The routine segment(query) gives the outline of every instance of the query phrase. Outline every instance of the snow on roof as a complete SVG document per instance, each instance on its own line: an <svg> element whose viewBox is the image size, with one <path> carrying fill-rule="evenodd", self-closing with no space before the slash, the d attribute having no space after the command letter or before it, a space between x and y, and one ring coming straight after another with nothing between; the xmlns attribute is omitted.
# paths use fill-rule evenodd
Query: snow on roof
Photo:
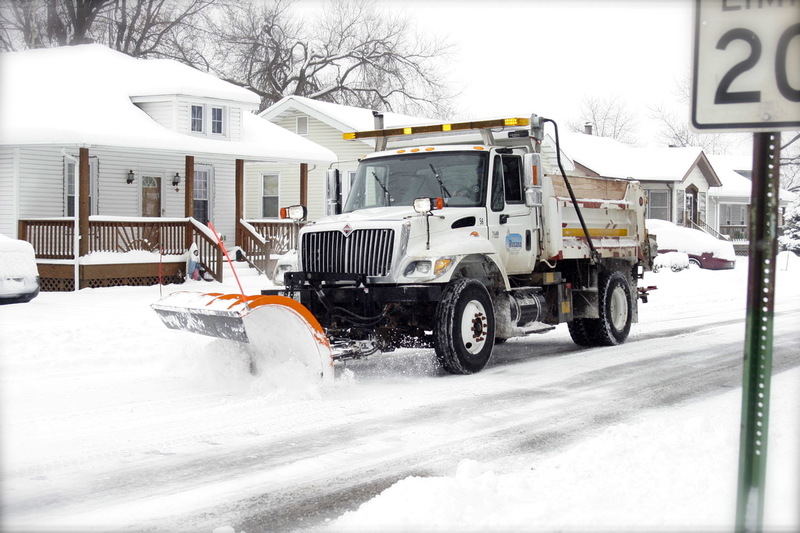
<svg viewBox="0 0 800 533"><path fill-rule="evenodd" d="M229 155L249 160L320 163L336 161L333 152L257 117L249 112L256 109L259 99L252 92L171 60L144 60L134 58L99 45L82 45L70 47L32 50L0 54L0 71L3 80L0 89L0 145L51 144L90 146L106 146L197 154ZM241 141L219 140L188 135L163 127L133 103L131 98L161 95L222 99L243 108Z"/></svg>
<svg viewBox="0 0 800 533"><path fill-rule="evenodd" d="M326 123L343 132L370 130L375 129L372 110L351 106L319 101L305 97L292 95L285 97L260 113L259 115L267 120L271 120L290 110L296 109ZM384 119L384 126L388 128L392 127L433 123L438 121L428 118L401 114L390 112L382 112Z"/></svg>
<svg viewBox="0 0 800 533"><path fill-rule="evenodd" d="M751 197L752 189L752 180L736 171L738 170L749 171L752 166L752 159L747 156L715 155L709 155L708 158L724 185L718 190L710 190L712 194L734 201L738 199L749 202ZM782 205L794 201L798 196L792 192L780 187L779 192L779 200Z"/></svg>
<svg viewBox="0 0 800 533"><path fill-rule="evenodd" d="M631 178L644 181L681 181L690 171L693 165L701 159L702 149L698 147L664 148L635 148L609 138L579 133L568 132L560 134L562 149L571 159L604 177L623 178ZM717 185L715 177L710 175L706 177L712 186ZM712 174L714 169L709 169Z"/></svg>

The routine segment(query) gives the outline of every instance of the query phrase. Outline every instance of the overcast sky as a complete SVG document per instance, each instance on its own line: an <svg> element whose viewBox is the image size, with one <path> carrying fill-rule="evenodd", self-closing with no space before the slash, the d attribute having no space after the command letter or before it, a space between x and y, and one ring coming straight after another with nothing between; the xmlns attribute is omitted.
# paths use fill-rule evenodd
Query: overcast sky
<svg viewBox="0 0 800 533"><path fill-rule="evenodd" d="M680 105L679 85L689 74L691 66L693 6L691 0L500 0L496 1L392 0L387 3L417 21L419 29L447 36L457 48L450 62L450 78L455 89L462 91L456 102L457 119L532 112L555 119L566 129L566 120L577 119L581 101L588 95L599 97L618 97L640 115L639 126L644 146L651 143L655 130L647 116L647 105L663 105L682 112L688 121L688 108Z"/></svg>

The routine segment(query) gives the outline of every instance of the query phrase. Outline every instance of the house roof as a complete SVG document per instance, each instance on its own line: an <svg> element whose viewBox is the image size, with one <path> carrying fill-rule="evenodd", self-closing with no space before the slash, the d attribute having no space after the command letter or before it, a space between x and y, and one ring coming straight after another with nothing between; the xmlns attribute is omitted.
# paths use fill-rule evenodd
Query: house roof
<svg viewBox="0 0 800 533"><path fill-rule="evenodd" d="M567 153L576 162L604 177L623 178L631 178L643 181L682 181L696 165L703 173L710 186L717 187L722 184L701 148L697 147L667 148L634 148L609 138L570 132L560 134L563 151Z"/></svg>
<svg viewBox="0 0 800 533"><path fill-rule="evenodd" d="M752 164L752 160L749 156L716 155L709 155L708 157L715 169L723 184L719 190L710 192L714 195L730 201L744 201L749 202L752 194L752 180L736 171L750 171ZM781 205L787 205L797 199L797 194L779 187L779 201Z"/></svg>
<svg viewBox="0 0 800 533"><path fill-rule="evenodd" d="M317 119L343 132L374 130L374 118L372 110L320 101L300 96L286 96L258 115L268 120L273 120L288 112L299 111ZM402 126L433 123L435 120L427 118L407 115L390 112L382 112L384 119L384 126L388 128Z"/></svg>
<svg viewBox="0 0 800 533"><path fill-rule="evenodd" d="M324 163L337 160L333 152L257 117L254 113L259 101L258 96L247 90L172 60L145 60L133 58L100 45L83 45L70 47L31 50L0 54L0 145L66 145L119 147L129 149L233 156L247 160L293 162ZM164 128L133 103L131 99L154 96L182 96L221 100L243 107L241 141L202 138Z"/></svg>

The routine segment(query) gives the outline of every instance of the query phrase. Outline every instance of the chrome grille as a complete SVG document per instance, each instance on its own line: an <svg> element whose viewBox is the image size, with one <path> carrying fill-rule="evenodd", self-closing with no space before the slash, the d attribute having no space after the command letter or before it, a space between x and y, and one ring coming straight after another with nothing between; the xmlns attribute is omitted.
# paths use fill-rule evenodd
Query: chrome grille
<svg viewBox="0 0 800 533"><path fill-rule="evenodd" d="M347 237L340 231L311 232L303 235L301 247L302 270L306 272L327 273L360 274L370 276L387 276L391 269L394 241L394 231L390 229L356 229Z"/></svg>

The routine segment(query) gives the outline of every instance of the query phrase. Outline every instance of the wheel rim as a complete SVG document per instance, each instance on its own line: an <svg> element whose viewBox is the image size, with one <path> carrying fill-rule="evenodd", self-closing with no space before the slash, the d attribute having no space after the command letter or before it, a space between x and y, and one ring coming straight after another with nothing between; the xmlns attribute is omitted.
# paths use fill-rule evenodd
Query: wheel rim
<svg viewBox="0 0 800 533"><path fill-rule="evenodd" d="M484 306L478 300L471 300L465 307L462 315L460 329L462 342L466 351L471 354L477 354L483 349L487 341L488 321Z"/></svg>
<svg viewBox="0 0 800 533"><path fill-rule="evenodd" d="M620 286L616 286L612 291L609 303L609 313L612 324L616 331L620 331L624 329L627 323L628 307L628 301L626 293Z"/></svg>

